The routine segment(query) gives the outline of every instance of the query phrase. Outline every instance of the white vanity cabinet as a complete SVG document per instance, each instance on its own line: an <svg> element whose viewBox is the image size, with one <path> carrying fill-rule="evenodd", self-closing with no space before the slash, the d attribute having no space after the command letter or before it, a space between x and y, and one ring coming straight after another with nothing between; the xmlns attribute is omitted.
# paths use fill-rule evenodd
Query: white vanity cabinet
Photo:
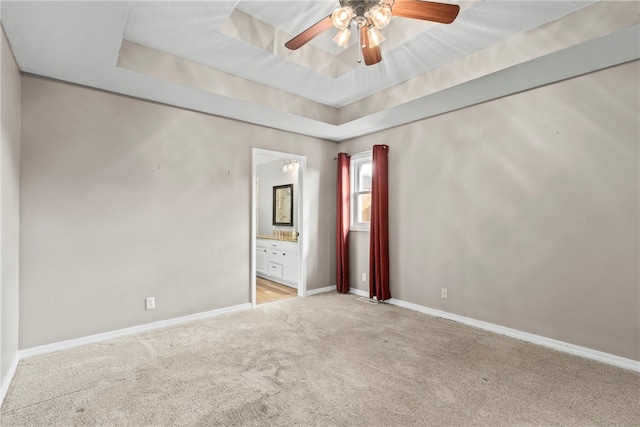
<svg viewBox="0 0 640 427"><path fill-rule="evenodd" d="M268 279L294 288L298 288L299 272L299 256L298 243L294 242L265 239L257 239L256 244L256 273L257 275Z"/></svg>

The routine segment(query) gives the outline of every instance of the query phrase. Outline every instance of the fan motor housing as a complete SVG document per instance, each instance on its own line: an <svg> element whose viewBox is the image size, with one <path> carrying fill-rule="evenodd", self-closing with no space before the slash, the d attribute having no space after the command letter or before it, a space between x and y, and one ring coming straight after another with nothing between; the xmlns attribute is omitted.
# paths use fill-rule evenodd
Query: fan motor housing
<svg viewBox="0 0 640 427"><path fill-rule="evenodd" d="M340 5L343 7L347 6L351 7L357 16L362 16L373 7L379 4L381 0L340 0Z"/></svg>

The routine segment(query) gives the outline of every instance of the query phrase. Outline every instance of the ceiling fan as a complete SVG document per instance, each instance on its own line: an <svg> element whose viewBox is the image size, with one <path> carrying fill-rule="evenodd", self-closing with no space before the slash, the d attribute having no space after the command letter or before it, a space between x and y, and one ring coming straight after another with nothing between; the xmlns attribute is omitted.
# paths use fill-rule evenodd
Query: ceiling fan
<svg viewBox="0 0 640 427"><path fill-rule="evenodd" d="M351 33L351 25L354 24L359 33L361 51L366 65L374 65L382 60L379 44L385 39L379 30L387 26L393 16L416 19L448 24L454 21L458 14L460 9L459 5L416 0L340 0L340 7L335 9L332 14L324 18L285 43L286 47L292 50L298 49L325 31L333 27L339 30L333 41L346 49Z"/></svg>

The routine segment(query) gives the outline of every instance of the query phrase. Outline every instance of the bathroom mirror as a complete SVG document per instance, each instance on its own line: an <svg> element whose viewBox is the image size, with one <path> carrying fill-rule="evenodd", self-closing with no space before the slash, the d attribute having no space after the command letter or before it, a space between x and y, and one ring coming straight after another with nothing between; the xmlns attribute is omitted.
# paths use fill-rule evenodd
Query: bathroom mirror
<svg viewBox="0 0 640 427"><path fill-rule="evenodd" d="M272 204L273 208L273 226L293 226L293 184L286 184L286 185L273 186L273 200Z"/></svg>

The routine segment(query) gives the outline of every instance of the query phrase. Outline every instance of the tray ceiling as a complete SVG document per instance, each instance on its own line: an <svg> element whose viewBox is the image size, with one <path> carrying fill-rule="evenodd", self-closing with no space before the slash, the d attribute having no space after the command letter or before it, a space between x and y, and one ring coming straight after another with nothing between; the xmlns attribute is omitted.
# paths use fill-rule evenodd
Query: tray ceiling
<svg viewBox="0 0 640 427"><path fill-rule="evenodd" d="M282 47L285 41L331 13L339 1L264 1L150 2L2 2L0 16L20 68L26 72L276 128L337 141L370 133L547 83L638 58L638 3L632 2L554 1L483 1L459 2L462 11L454 23L446 25L395 17L383 32L387 40L381 44L383 62L369 68L356 62L359 51L354 43L346 50L332 43L332 29L294 53Z"/></svg>

